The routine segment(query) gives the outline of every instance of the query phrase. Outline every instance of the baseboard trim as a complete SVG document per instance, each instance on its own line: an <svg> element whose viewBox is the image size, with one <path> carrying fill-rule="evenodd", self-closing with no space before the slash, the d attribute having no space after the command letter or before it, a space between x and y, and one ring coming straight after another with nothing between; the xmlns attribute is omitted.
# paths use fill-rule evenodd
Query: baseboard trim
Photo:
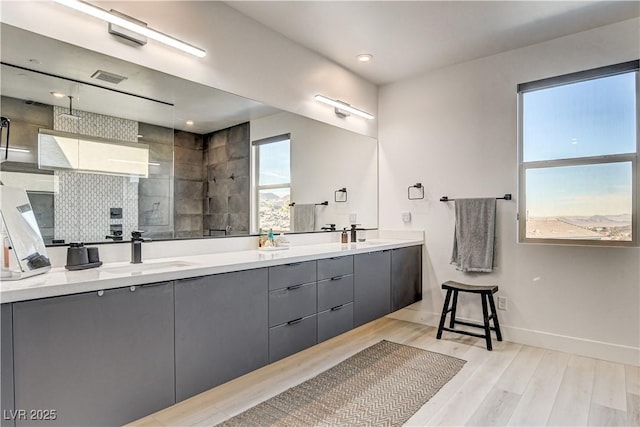
<svg viewBox="0 0 640 427"><path fill-rule="evenodd" d="M522 328L500 324L503 337L506 341L570 353L613 362L636 366L640 366L640 348L636 348L617 344L585 339ZM409 308L405 308L390 314L391 318L438 327L440 314L417 310ZM477 319L464 319L460 320L477 321Z"/></svg>

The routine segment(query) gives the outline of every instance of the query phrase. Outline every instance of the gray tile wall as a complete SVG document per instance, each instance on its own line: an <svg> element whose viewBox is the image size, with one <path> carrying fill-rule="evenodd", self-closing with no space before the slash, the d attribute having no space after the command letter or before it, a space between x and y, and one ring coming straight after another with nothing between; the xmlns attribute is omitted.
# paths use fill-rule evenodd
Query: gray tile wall
<svg viewBox="0 0 640 427"><path fill-rule="evenodd" d="M204 230L205 234L220 235L225 233L215 230L223 230L229 225L231 235L249 234L250 182L250 143L249 122L232 127L215 132L205 136L204 159L206 167L206 195L204 207Z"/></svg>
<svg viewBox="0 0 640 427"><path fill-rule="evenodd" d="M204 152L203 147L203 136L187 132L176 130L174 134L174 164L175 170L174 207L174 231L175 237L199 237L203 235L204 172L203 165Z"/></svg>

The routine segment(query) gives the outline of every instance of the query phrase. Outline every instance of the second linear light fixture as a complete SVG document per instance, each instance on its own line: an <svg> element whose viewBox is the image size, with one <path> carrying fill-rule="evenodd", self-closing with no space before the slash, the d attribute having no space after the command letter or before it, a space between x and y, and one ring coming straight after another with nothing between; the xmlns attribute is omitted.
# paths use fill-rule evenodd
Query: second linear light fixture
<svg viewBox="0 0 640 427"><path fill-rule="evenodd" d="M80 0L53 0L56 2L105 21L141 35L202 58L206 55L206 51L170 36L147 27L144 23L140 23L125 19L116 12L110 12Z"/></svg>
<svg viewBox="0 0 640 427"><path fill-rule="evenodd" d="M348 104L341 101L331 99L326 97L322 95L315 95L314 99L316 100L335 107L336 114L342 117L346 117L351 113L365 118L370 120L375 119L373 115L362 110L355 108Z"/></svg>

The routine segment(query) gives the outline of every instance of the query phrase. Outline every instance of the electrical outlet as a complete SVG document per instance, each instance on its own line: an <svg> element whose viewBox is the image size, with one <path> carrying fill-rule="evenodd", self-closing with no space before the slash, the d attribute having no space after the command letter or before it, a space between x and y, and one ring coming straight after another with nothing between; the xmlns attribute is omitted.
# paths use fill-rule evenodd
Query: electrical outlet
<svg viewBox="0 0 640 427"><path fill-rule="evenodd" d="M405 223L410 223L411 221L411 213L409 212L402 212L402 221Z"/></svg>
<svg viewBox="0 0 640 427"><path fill-rule="evenodd" d="M357 213L349 213L349 222L352 223L356 223L357 221Z"/></svg>
<svg viewBox="0 0 640 427"><path fill-rule="evenodd" d="M498 309L503 310L507 310L508 308L508 301L507 297L502 296L498 296Z"/></svg>

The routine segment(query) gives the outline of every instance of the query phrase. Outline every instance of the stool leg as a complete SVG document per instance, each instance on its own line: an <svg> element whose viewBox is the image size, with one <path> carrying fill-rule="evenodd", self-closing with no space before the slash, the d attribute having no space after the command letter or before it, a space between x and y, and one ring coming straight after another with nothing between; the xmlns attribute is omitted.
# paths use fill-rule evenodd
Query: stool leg
<svg viewBox="0 0 640 427"><path fill-rule="evenodd" d="M487 295L485 293L481 293L482 307L483 313L484 327L487 350L492 351L491 335L490 333L489 318L486 299Z"/></svg>
<svg viewBox="0 0 640 427"><path fill-rule="evenodd" d="M502 341L502 337L500 328L496 309L493 294L489 294L488 296L491 310L493 315L493 322L496 333L497 339L498 341Z"/></svg>
<svg viewBox="0 0 640 427"><path fill-rule="evenodd" d="M453 290L453 298L451 315L450 320L450 328L454 329L456 317L456 313L458 297L458 290Z"/></svg>
<svg viewBox="0 0 640 427"><path fill-rule="evenodd" d="M446 318L446 315L448 311L452 290L448 288L447 293L445 299L438 330L437 335L437 339L441 339L442 333Z"/></svg>

